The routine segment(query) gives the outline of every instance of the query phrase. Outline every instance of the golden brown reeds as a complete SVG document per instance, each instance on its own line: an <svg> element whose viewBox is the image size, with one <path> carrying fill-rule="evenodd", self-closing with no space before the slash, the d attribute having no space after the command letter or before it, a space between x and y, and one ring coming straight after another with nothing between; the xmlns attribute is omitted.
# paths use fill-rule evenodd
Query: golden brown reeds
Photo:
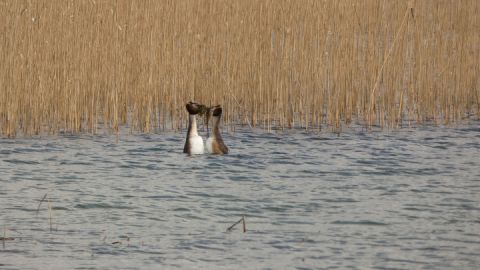
<svg viewBox="0 0 480 270"><path fill-rule="evenodd" d="M430 0L408 1L355 0L327 1L250 0L242 1L216 0L182 0L174 1L134 0L48 0L26 1L5 0L0 3L0 134L12 137L18 134L31 134L65 132L94 132L105 127L117 133L122 125L141 132L184 128L186 120L185 103L192 100L210 105L223 104L225 125L246 124L267 129L300 127L307 129L328 126L338 129L353 121L385 127L396 127L407 121L447 123L458 120L471 113L480 114L480 0L444 1Z"/></svg>

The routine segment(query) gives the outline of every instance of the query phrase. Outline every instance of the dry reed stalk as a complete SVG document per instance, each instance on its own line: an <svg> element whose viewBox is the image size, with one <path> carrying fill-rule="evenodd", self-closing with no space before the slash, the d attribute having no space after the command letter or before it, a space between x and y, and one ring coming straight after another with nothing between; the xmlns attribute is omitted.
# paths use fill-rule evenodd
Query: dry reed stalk
<svg viewBox="0 0 480 270"><path fill-rule="evenodd" d="M37 217L40 210L40 208L43 202L46 201L48 205L48 211L49 229L51 233L53 230L53 211L51 203L50 198L48 198L48 191L42 198L39 203L37 207L36 213Z"/></svg>
<svg viewBox="0 0 480 270"><path fill-rule="evenodd" d="M42 203L46 200L48 193L48 191L42 198L39 203L37 207L36 213L37 217Z"/></svg>
<svg viewBox="0 0 480 270"><path fill-rule="evenodd" d="M368 116L369 118L369 125L373 124L372 121L373 117L372 117L374 109L375 109L375 94L382 74L385 66L390 57L391 54L398 38L406 23L410 13L410 7L407 7L407 10L406 10L400 26L396 33L395 37L381 66L377 76L376 77L374 85L371 91L370 98L370 104ZM383 118L380 119L383 121ZM383 123L381 126L383 127Z"/></svg>
<svg viewBox="0 0 480 270"><path fill-rule="evenodd" d="M49 199L47 199L48 204L49 218L50 231L51 233L53 229L52 216L52 212L53 212L52 210L51 203Z"/></svg>
<svg viewBox="0 0 480 270"><path fill-rule="evenodd" d="M38 0L34 1L4 1L0 3L0 62L0 133L4 136L87 132L96 133L104 129L118 133L123 125L132 131L147 132L170 129L178 130L186 127L184 103L193 100L206 104L223 104L226 128L242 124L267 130L289 128L320 129L324 126L334 129L357 122L388 127L401 126L403 121L450 123L460 121L466 114L480 116L480 62L480 2L475 0L453 1L392 1L370 0L320 1L312 0L290 1L245 1L183 0L166 2L149 0L87 1Z"/></svg>
<svg viewBox="0 0 480 270"><path fill-rule="evenodd" d="M246 225L245 216L242 216L242 218L230 226L228 227L226 231L228 232L232 230L233 230L234 227L239 224L242 223L242 227L244 234L246 231Z"/></svg>
<svg viewBox="0 0 480 270"><path fill-rule="evenodd" d="M246 231L246 225L245 216L242 217L243 232L245 233Z"/></svg>

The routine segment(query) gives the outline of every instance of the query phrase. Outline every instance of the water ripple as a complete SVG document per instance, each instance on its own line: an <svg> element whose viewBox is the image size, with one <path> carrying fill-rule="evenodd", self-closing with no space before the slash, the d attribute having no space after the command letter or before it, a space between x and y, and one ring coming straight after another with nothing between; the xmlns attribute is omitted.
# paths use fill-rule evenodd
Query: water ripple
<svg viewBox="0 0 480 270"><path fill-rule="evenodd" d="M298 131L268 134L254 130L245 129L233 134L225 133L224 138L232 152L225 156L185 156L182 152L184 134L176 133L118 136L61 135L57 137L10 140L0 140L0 199L3 234L14 239L0 244L1 253L6 254L0 263L1 269L37 269L41 258L56 258L52 269L154 269L158 268L247 269L477 269L479 264L480 208L480 159L475 158L480 152L479 127L447 128L424 127L387 132L350 132L338 135L326 133L315 134ZM226 229L241 220L231 232ZM242 216L247 232L243 233Z"/></svg>

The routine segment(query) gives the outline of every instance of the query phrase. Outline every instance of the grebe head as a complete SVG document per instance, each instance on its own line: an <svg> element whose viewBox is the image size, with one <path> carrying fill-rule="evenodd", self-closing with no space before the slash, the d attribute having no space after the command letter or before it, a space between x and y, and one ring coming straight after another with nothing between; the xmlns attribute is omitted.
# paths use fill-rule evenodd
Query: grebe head
<svg viewBox="0 0 480 270"><path fill-rule="evenodd" d="M216 117L220 117L222 114L222 108L219 106L215 106L217 107L213 110L212 115L212 116Z"/></svg>
<svg viewBox="0 0 480 270"><path fill-rule="evenodd" d="M207 108L206 113L206 120L208 126L209 119L212 117L216 117L221 116L222 112L222 109L220 105L215 105L217 106L212 106Z"/></svg>
<svg viewBox="0 0 480 270"><path fill-rule="evenodd" d="M186 108L190 115L195 115L199 113L200 113L205 106L194 102L190 102L186 104Z"/></svg>

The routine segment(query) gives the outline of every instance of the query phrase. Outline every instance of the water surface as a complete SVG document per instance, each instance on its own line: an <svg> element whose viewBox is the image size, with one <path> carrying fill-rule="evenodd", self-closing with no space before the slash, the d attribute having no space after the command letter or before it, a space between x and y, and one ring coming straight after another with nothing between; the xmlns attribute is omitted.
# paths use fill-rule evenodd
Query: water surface
<svg viewBox="0 0 480 270"><path fill-rule="evenodd" d="M480 269L480 128L471 126L462 128L445 128L427 127L387 132L370 132L354 131L341 134L293 132L271 134L247 129L223 136L231 151L230 155L189 157L182 154L184 135L179 133L119 136L118 143L114 135L89 135L7 139L0 139L0 225L6 236L15 238L0 243L0 269L13 269L296 269ZM247 232L243 234L241 224L228 233L226 229L245 215Z"/></svg>

